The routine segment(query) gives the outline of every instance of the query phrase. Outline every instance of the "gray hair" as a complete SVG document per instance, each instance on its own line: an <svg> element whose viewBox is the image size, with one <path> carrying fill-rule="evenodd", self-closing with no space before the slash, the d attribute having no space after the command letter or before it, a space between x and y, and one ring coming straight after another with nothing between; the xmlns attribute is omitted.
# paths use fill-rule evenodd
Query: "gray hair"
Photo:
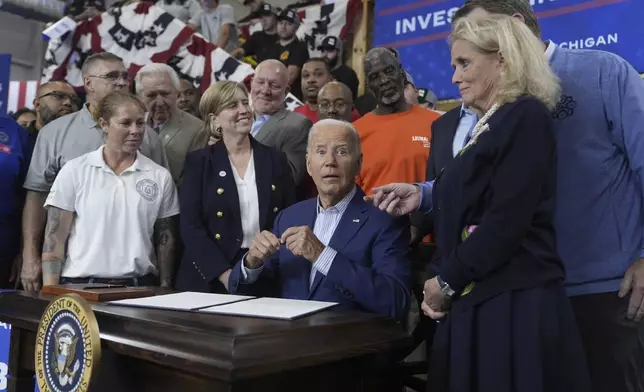
<svg viewBox="0 0 644 392"><path fill-rule="evenodd" d="M308 135L307 146L307 150L311 143L312 138L314 133L319 128L327 126L341 127L349 132L354 152L358 156L360 156L362 152L361 149L360 137L355 127L350 123L345 121L334 119L324 119L315 123L311 128Z"/></svg>
<svg viewBox="0 0 644 392"><path fill-rule="evenodd" d="M142 88L141 83L143 77L147 75L158 74L162 74L164 73L168 75L175 90L180 91L180 80L177 74L173 68L166 64L162 63L151 63L142 67L137 73L135 77L135 88L137 93L141 93L140 92Z"/></svg>
<svg viewBox="0 0 644 392"><path fill-rule="evenodd" d="M397 51L394 52L395 49L391 49L383 47L375 47L368 51L363 60L363 64L365 71L371 68L370 62L375 58L381 59L384 57L388 57L394 60L398 64L399 70L404 72L402 67L400 63L399 57L397 57Z"/></svg>

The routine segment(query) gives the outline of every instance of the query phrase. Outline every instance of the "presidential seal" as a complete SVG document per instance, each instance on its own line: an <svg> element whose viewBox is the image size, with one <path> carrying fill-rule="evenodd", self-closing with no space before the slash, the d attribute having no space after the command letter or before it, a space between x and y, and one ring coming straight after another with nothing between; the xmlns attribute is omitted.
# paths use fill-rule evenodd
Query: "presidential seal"
<svg viewBox="0 0 644 392"><path fill-rule="evenodd" d="M144 179L137 182L136 187L137 192L144 198L150 201L154 201L158 196L159 192L159 188L155 182L148 179Z"/></svg>
<svg viewBox="0 0 644 392"><path fill-rule="evenodd" d="M59 297L50 303L43 314L37 331L35 353L35 369L38 387L41 392L84 392L88 391L92 377L98 369L100 358L100 339L98 325L93 311L88 303L81 297L75 294L67 294Z"/></svg>

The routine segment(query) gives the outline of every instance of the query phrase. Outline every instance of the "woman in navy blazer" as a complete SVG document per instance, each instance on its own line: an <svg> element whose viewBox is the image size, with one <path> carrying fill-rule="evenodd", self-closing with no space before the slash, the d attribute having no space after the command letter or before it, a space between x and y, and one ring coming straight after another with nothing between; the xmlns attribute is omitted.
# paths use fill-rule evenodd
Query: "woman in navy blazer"
<svg viewBox="0 0 644 392"><path fill-rule="evenodd" d="M524 23L508 15L457 19L451 38L453 81L458 85L465 106L476 111L479 119L458 154L441 170L434 181L417 185L403 184L389 185L375 190L374 203L394 214L408 213L416 209L434 214L437 247L431 277L424 285L423 312L438 322L430 357L428 387L432 392L586 392L591 390L584 353L572 310L563 285L564 268L556 250L554 224L556 181L556 145L551 112L559 98L559 84L543 53L543 45Z"/></svg>
<svg viewBox="0 0 644 392"><path fill-rule="evenodd" d="M230 270L245 253L258 232L272 229L274 219L280 211L295 202L295 188L286 157L283 153L263 145L253 139L250 135L253 118L249 104L248 93L242 84L229 81L220 81L209 87L201 99L200 110L210 135L220 141L205 148L189 153L186 159L180 195L181 214L180 218L181 234L185 249L178 271L176 283L176 289L203 292L226 293Z"/></svg>

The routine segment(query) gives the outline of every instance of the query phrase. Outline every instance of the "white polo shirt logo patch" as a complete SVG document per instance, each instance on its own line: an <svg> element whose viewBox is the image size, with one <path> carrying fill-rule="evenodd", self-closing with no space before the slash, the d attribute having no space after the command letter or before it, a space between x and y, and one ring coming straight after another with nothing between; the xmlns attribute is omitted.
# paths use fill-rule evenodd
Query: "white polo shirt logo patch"
<svg viewBox="0 0 644 392"><path fill-rule="evenodd" d="M149 201L154 201L158 197L159 191L158 185L153 181L148 179L144 179L137 182L136 187L137 192L144 198Z"/></svg>

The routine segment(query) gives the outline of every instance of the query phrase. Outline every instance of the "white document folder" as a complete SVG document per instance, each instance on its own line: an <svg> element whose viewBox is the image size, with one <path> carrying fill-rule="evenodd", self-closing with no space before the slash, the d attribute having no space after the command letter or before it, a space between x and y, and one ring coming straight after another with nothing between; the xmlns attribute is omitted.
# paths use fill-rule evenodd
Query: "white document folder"
<svg viewBox="0 0 644 392"><path fill-rule="evenodd" d="M239 302L232 303L199 309L198 312L239 316L291 320L330 308L337 305L337 303L329 302L272 298L265 297L263 298L257 298Z"/></svg>
<svg viewBox="0 0 644 392"><path fill-rule="evenodd" d="M141 298L128 299L106 302L106 304L160 309L192 311L219 305L248 300L255 297L249 296L192 292L181 292L179 293L167 294Z"/></svg>

